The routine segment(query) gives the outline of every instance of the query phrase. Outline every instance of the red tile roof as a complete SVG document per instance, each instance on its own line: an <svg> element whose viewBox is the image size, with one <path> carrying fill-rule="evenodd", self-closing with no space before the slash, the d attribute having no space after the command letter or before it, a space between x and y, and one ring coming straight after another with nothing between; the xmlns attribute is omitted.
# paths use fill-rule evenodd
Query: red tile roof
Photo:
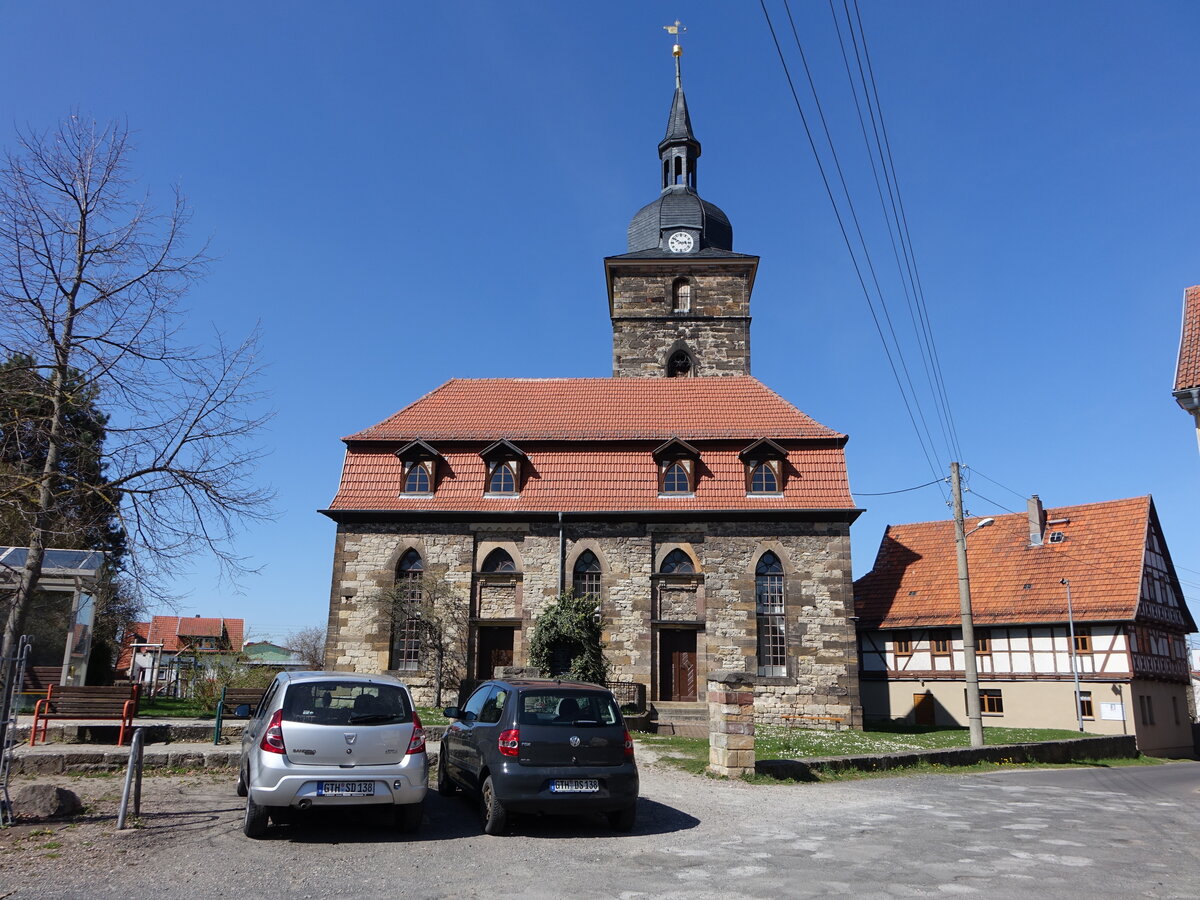
<svg viewBox="0 0 1200 900"><path fill-rule="evenodd" d="M1185 290L1183 321L1175 386L1176 391L1200 387L1200 286L1193 286Z"/></svg>
<svg viewBox="0 0 1200 900"><path fill-rule="evenodd" d="M537 511L556 512L825 509L852 509L855 505L849 491L843 450L838 446L792 449L787 460L789 470L783 497L747 496L743 462L737 457L741 446L701 450L701 475L691 498L666 498L658 495L658 469L649 444L640 450L624 445L609 450L592 444L579 449L524 447L532 470L516 498L484 497L486 465L475 450L447 450L439 465L450 471L440 477L433 496L402 495L403 467L390 448L351 448L346 455L340 488L330 508L334 510L435 511Z"/></svg>
<svg viewBox="0 0 1200 900"><path fill-rule="evenodd" d="M845 435L822 426L750 376L694 378L453 379L378 424L349 437L345 441L423 439L427 441L480 440L645 440L674 436L690 441L698 439L819 438L845 439Z"/></svg>
<svg viewBox="0 0 1200 900"><path fill-rule="evenodd" d="M847 436L822 426L750 376L700 378L508 379L452 380L377 425L349 437L341 484L330 510L415 511L612 512L629 511L854 509L847 478L843 447ZM747 497L740 451L765 436L777 441L789 450L784 497ZM692 498L660 498L654 448L673 436L697 446L701 456L700 477ZM478 453L499 438L514 442L529 457L519 497L484 497L486 465ZM403 464L393 455L400 446L414 439L428 441L441 455L435 494L423 497L402 494Z"/></svg>
<svg viewBox="0 0 1200 900"><path fill-rule="evenodd" d="M127 670L132 659L132 643L163 644L163 652L173 653L185 648L192 638L228 636L230 649L240 651L244 643L245 619L237 618L218 618L163 616L155 615L150 623L132 623L126 630L116 667L118 671Z"/></svg>
<svg viewBox="0 0 1200 900"><path fill-rule="evenodd" d="M1134 620L1138 608L1148 530L1154 518L1150 496L1045 510L1047 521L1070 519L1065 523L1047 525L1047 531L1063 531L1066 540L1030 548L1027 514L997 515L994 525L976 531L968 537L968 557L973 616L977 625L1024 624L1067 621L1064 577L1070 581L1074 617L1079 621ZM961 621L953 521L939 521L887 527L872 571L855 582L855 602L860 628L901 628L957 625ZM968 531L981 520L968 519Z"/></svg>

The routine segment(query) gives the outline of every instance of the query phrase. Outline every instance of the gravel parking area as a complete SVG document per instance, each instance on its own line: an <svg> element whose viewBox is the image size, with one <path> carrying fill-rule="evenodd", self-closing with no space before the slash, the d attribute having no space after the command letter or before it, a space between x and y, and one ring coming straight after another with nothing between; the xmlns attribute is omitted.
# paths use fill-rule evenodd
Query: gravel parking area
<svg viewBox="0 0 1200 900"><path fill-rule="evenodd" d="M504 893L524 897L660 897L715 898L823 896L885 897L977 893L991 897L1196 896L1200 865L1193 848L1200 837L1200 763L1182 763L1149 768L1026 770L980 775L915 776L830 784L752 785L687 775L655 764L641 752L642 794L637 828L629 835L613 833L602 818L519 818L507 837L484 837L468 798L429 796L422 830L412 838L391 832L369 817L342 815L277 829L266 841L248 841L239 830L243 803L234 795L232 774L205 773L146 777L141 827L117 833L114 820L122 779L59 777L56 782L81 794L90 806L87 815L71 823L23 825L0 833L0 898L208 897L476 897Z"/></svg>

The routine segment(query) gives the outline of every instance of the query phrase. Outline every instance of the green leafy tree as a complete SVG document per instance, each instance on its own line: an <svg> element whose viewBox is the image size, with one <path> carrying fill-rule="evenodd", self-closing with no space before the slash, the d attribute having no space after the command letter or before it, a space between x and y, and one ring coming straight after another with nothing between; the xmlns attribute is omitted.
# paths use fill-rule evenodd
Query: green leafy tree
<svg viewBox="0 0 1200 900"><path fill-rule="evenodd" d="M601 628L596 616L596 600L587 596L576 596L568 589L543 611L535 622L530 644L530 663L547 676L566 676L579 681L602 684L607 680L608 666L601 638Z"/></svg>

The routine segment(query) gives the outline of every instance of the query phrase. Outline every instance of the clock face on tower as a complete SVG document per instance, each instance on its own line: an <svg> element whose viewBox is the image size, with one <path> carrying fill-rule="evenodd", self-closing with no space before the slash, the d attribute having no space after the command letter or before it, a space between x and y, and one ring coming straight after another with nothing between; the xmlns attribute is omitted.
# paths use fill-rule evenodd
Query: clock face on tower
<svg viewBox="0 0 1200 900"><path fill-rule="evenodd" d="M686 253L692 251L694 244L694 239L690 233L682 231L678 231L670 235L667 242L669 250L674 253Z"/></svg>

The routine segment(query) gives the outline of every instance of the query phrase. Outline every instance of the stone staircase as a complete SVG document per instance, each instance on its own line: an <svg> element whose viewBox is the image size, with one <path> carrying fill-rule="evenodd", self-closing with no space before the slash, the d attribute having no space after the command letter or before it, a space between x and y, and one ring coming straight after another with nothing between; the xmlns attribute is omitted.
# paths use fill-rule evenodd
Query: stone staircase
<svg viewBox="0 0 1200 900"><path fill-rule="evenodd" d="M694 737L708 737L708 710L706 702L653 701L650 705L650 722L653 733Z"/></svg>

